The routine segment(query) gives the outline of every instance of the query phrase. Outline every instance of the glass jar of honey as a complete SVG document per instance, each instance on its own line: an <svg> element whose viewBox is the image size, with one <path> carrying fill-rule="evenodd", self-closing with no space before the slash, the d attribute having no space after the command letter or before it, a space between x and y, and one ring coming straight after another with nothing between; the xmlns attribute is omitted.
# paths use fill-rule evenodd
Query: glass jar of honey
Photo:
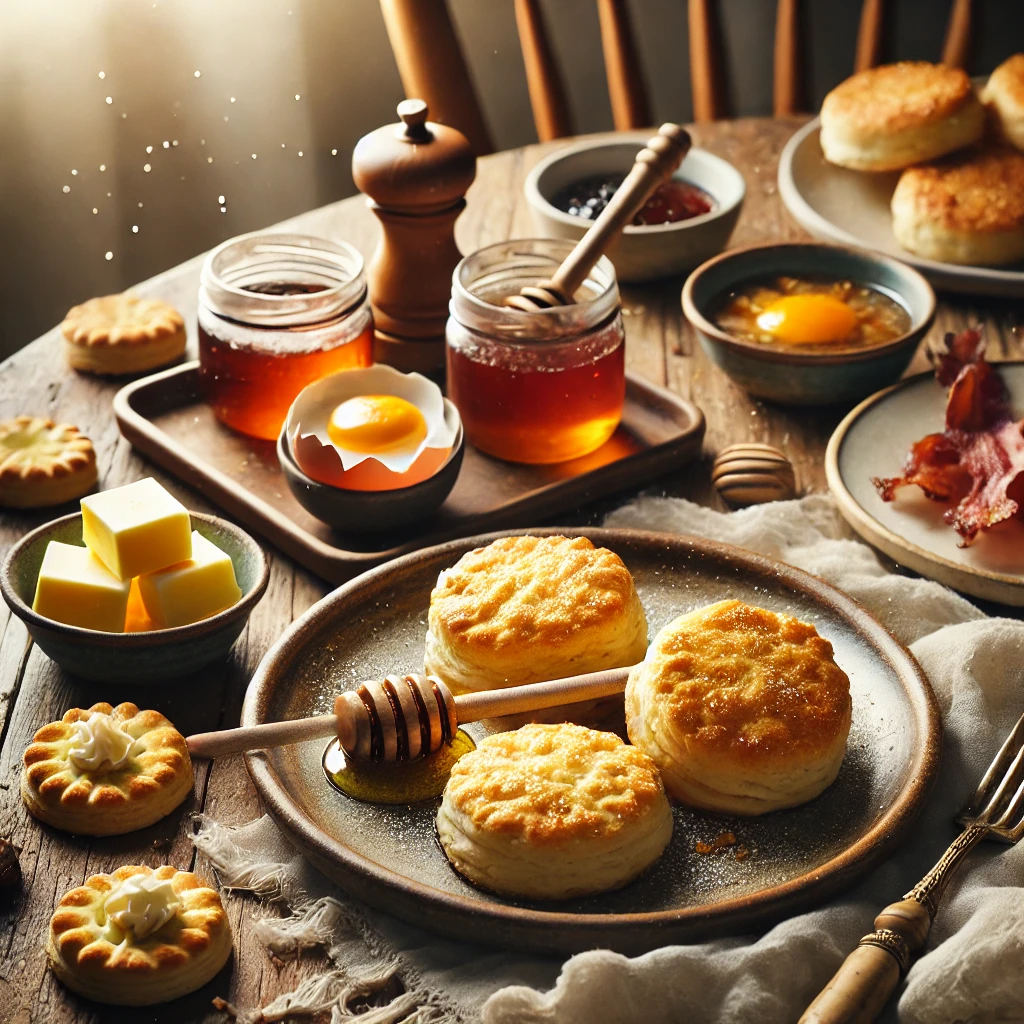
<svg viewBox="0 0 1024 1024"><path fill-rule="evenodd" d="M570 241L539 239L511 241L490 246L463 259L456 267L446 333L448 394L459 410L467 439L480 450L508 461L539 464L560 462L591 453L607 441L620 421L625 394L624 333L614 268L606 256L600 259L569 306L528 313L503 305L505 299L518 293L523 286L549 277L574 247Z"/></svg>
<svg viewBox="0 0 1024 1024"><path fill-rule="evenodd" d="M209 253L202 270L198 309L200 377L205 396L218 419L233 429L259 439L276 440L293 400L306 385L338 370L371 365L373 325L360 253L348 244L294 234L253 234L229 240Z"/></svg>

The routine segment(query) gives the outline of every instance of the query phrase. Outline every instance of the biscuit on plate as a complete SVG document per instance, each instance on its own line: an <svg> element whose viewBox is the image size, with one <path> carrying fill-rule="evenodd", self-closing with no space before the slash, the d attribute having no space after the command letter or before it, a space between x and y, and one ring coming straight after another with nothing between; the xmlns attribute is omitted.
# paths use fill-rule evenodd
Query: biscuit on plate
<svg viewBox="0 0 1024 1024"><path fill-rule="evenodd" d="M141 297L127 292L91 299L70 309L61 325L68 364L76 370L108 375L135 373L164 366L181 357L185 350L186 334L183 318L174 308L159 299Z"/></svg>
<svg viewBox="0 0 1024 1024"><path fill-rule="evenodd" d="M440 842L453 867L471 882L500 894L543 900L562 899L611 890L625 885L657 860L672 837L672 813L654 761L613 734L570 724L534 724L489 736L454 764L436 820Z"/></svg>
<svg viewBox="0 0 1024 1024"><path fill-rule="evenodd" d="M997 266L1024 260L1024 154L1006 147L965 153L903 171L891 200L893 234L900 245L917 256L948 263L985 266Z"/></svg>
<svg viewBox="0 0 1024 1024"><path fill-rule="evenodd" d="M834 661L832 646L812 626L795 618L728 599L681 616L659 631L644 662L631 672L626 691L627 730L631 741L657 763L669 794L689 805L723 813L754 815L810 801L835 780L844 756L851 719L850 679Z"/></svg>
<svg viewBox="0 0 1024 1024"><path fill-rule="evenodd" d="M858 170L885 171L902 169L922 161L930 160L979 141L984 133L985 114L968 75L961 69L921 62L904 62L867 69L848 78L827 95L822 105L820 139L825 158L831 163Z"/></svg>
<svg viewBox="0 0 1024 1024"><path fill-rule="evenodd" d="M990 114L990 119L1000 137L1020 150L1024 152L1024 52L1010 57L993 71L981 93L981 98Z"/></svg>
<svg viewBox="0 0 1024 1024"><path fill-rule="evenodd" d="M118 1005L141 1006L164 1002L195 991L213 978L229 959L232 949L231 927L218 893L192 873L169 867L124 866L109 874L96 874L64 895L51 918L46 948L51 970L69 989L98 1002Z"/></svg>
<svg viewBox="0 0 1024 1024"><path fill-rule="evenodd" d="M74 426L56 423L45 417L22 415L0 423L0 505L12 508L33 508L54 506L81 497L94 489L98 479L96 457L92 442Z"/></svg>
<svg viewBox="0 0 1024 1024"><path fill-rule="evenodd" d="M24 755L20 789L28 810L37 818L59 829L82 835L119 835L149 826L164 817L185 800L193 788L193 769L184 738L163 715L153 710L140 711L134 704L97 703L87 710L70 709L62 719L39 728Z"/></svg>
<svg viewBox="0 0 1024 1024"><path fill-rule="evenodd" d="M455 565L440 574L430 600L425 660L426 673L440 677L455 694L519 685L634 664L641 660L647 647L647 621L631 575L619 556L607 549L595 547L588 538L515 536L503 538L463 555Z"/></svg>

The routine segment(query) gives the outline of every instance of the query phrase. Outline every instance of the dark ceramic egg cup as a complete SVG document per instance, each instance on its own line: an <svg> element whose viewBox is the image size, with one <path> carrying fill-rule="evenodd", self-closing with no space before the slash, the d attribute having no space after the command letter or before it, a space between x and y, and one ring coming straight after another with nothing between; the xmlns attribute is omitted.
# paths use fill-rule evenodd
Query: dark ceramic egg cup
<svg viewBox="0 0 1024 1024"><path fill-rule="evenodd" d="M82 513L67 515L31 531L10 549L0 569L0 591L14 614L24 622L35 644L65 671L89 680L146 685L170 678L183 677L226 655L245 626L251 611L268 587L270 563L259 544L241 529L224 519L191 511L192 528L230 556L242 597L228 609L193 624L144 632L112 633L65 624L40 615L31 609L38 575L48 543L53 541L82 546Z"/></svg>
<svg viewBox="0 0 1024 1024"><path fill-rule="evenodd" d="M451 451L445 463L429 478L411 486L389 490L366 491L341 488L312 479L302 471L294 458L285 428L278 437L277 455L290 490L305 510L324 523L344 532L365 534L387 532L413 523L429 515L442 505L454 486L462 464L465 444L462 424L460 420ZM446 420L453 415L458 418L450 401L445 398Z"/></svg>

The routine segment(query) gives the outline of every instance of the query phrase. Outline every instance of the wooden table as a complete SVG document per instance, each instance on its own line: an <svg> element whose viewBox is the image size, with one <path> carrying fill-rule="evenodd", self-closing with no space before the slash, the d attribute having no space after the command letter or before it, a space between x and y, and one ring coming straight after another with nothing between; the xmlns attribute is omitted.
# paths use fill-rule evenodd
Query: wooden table
<svg viewBox="0 0 1024 1024"><path fill-rule="evenodd" d="M264 652L287 625L327 591L327 586L274 551L270 589L255 611L228 664L172 685L117 687L89 684L64 675L29 642L24 626L2 605L0 616L0 833L20 847L24 880L20 893L0 897L0 1022L223 1021L209 1002L217 994L244 1008L259 1005L294 986L321 962L314 953L289 964L271 960L251 932L254 903L245 897L225 897L236 937L234 964L193 998L145 1011L116 1011L74 998L47 972L44 948L47 923L57 898L90 875L127 863L168 864L208 871L186 835L190 814L201 811L228 825L250 821L262 812L240 756L197 765L195 799L156 826L120 838L79 840L33 822L18 795L21 756L35 730L71 707L128 700L163 711L185 733L237 724L245 686ZM804 492L825 491L823 455L828 437L845 409L803 410L769 406L748 397L706 361L679 309L680 280L623 289L628 367L698 403L708 419L704 458L676 479L657 482L665 492L715 505L708 474L713 453L727 443L752 439L775 444L790 454ZM114 487L147 475L156 476L194 510L217 511L137 456L120 436L111 411L111 398L118 386L66 370L58 332L53 330L0 365L0 420L21 413L41 413L80 426L96 444L102 487ZM777 155L800 120L748 119L695 127L695 142L737 165L747 181L747 200L732 242L736 246L805 238L786 213L776 193ZM457 233L464 253L504 239L534 233L521 188L526 172L558 143L496 154L483 160ZM980 319L986 326L992 359L1024 355L1010 304L942 298L931 339ZM349 240L369 256L377 238L376 222L359 196L300 216L279 228ZM186 317L193 347L200 256L138 287L137 291L170 300ZM0 551L52 514L4 514L0 521ZM604 509L590 509L574 521L597 522ZM920 352L909 372L925 368Z"/></svg>

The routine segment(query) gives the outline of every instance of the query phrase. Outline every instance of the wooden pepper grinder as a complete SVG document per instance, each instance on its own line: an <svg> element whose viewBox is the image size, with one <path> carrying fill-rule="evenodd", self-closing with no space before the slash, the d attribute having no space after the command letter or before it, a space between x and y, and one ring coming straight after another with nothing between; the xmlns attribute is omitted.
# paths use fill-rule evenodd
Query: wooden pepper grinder
<svg viewBox="0 0 1024 1024"><path fill-rule="evenodd" d="M382 127L361 138L353 153L352 168L355 185L370 198L370 207L381 222L383 235L367 269L369 295L375 319L374 359L405 372L443 373L445 361L445 332L453 271L461 256L454 239L454 223L466 205L464 195L475 176L475 157L468 141L457 129L427 121L427 103L418 99L407 99L397 106L400 123Z"/></svg>

